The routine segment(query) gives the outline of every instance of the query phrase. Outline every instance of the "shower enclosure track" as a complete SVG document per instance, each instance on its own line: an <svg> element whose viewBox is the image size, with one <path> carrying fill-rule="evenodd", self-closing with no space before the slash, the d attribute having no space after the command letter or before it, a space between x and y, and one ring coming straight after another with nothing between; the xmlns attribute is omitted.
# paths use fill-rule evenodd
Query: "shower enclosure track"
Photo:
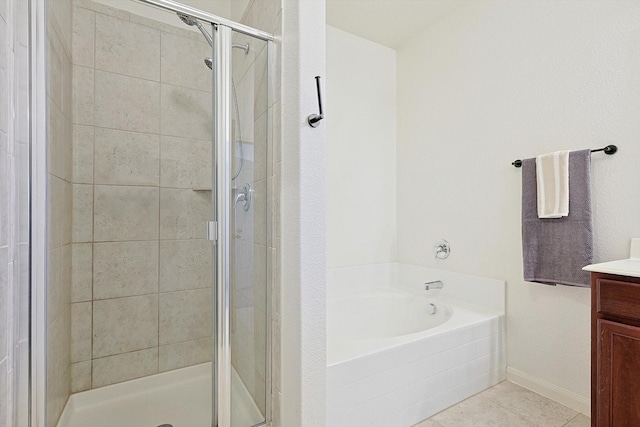
<svg viewBox="0 0 640 427"><path fill-rule="evenodd" d="M192 7L170 0L138 0L170 11L187 15L210 23L216 25L220 25L228 27L237 32L251 36L266 41L273 41L274 37L272 34L214 15Z"/></svg>

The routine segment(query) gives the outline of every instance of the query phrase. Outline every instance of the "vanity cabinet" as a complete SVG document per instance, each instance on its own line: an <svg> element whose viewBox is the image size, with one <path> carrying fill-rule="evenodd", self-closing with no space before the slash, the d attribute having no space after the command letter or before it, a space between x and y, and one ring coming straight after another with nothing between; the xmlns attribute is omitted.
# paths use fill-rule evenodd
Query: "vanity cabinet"
<svg viewBox="0 0 640 427"><path fill-rule="evenodd" d="M640 426L640 278L591 272L592 288L592 352L591 356L592 384L591 392L592 398L592 427L613 427Z"/></svg>

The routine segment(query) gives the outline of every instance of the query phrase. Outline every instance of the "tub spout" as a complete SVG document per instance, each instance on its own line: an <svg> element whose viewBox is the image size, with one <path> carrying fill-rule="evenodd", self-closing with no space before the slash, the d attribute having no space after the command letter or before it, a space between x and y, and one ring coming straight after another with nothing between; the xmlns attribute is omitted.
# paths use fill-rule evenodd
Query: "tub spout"
<svg viewBox="0 0 640 427"><path fill-rule="evenodd" d="M444 288L443 287L443 282L439 280L435 281L432 281L425 283L425 290L440 289Z"/></svg>

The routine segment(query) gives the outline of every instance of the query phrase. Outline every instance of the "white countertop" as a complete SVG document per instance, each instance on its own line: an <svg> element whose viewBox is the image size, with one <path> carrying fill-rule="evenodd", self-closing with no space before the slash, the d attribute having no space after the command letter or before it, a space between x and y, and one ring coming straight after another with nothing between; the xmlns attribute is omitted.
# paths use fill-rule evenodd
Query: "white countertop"
<svg viewBox="0 0 640 427"><path fill-rule="evenodd" d="M587 271L633 277L640 277L640 259L624 259L615 261L601 263L589 265L583 268L583 270Z"/></svg>
<svg viewBox="0 0 640 427"><path fill-rule="evenodd" d="M626 259L589 265L582 269L586 271L633 277L640 277L640 238L631 238L630 253L630 258Z"/></svg>

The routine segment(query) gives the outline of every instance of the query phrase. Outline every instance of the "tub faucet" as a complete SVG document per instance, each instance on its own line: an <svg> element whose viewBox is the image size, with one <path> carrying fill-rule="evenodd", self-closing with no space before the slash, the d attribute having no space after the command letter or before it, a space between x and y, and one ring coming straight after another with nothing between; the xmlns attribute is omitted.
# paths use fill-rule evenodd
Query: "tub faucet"
<svg viewBox="0 0 640 427"><path fill-rule="evenodd" d="M435 281L425 282L425 290L440 289L444 288L443 287L443 282L439 280Z"/></svg>

